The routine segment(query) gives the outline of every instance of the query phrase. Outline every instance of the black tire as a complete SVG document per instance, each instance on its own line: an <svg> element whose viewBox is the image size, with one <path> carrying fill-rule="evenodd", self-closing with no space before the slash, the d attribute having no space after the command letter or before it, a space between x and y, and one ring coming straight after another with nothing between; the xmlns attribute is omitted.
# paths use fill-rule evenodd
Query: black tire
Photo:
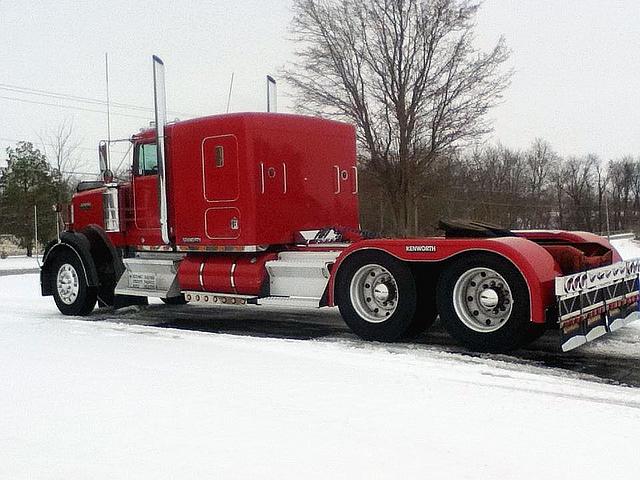
<svg viewBox="0 0 640 480"><path fill-rule="evenodd" d="M392 342L405 338L410 331L415 316L417 303L415 282L411 270L407 265L384 253L376 251L367 251L354 254L341 266L337 276L335 289L337 293L336 302L343 318L352 331L365 340ZM389 312L388 317L374 323L368 320L358 312L357 301L352 298L351 290L352 282L357 281L353 278L363 269L376 266L381 267L389 273L394 281L397 292L394 303L395 307L392 311L383 311L382 316Z"/></svg>
<svg viewBox="0 0 640 480"><path fill-rule="evenodd" d="M162 302L168 305L185 305L187 302L184 295L182 294L179 296L167 298L161 298Z"/></svg>
<svg viewBox="0 0 640 480"><path fill-rule="evenodd" d="M524 279L515 266L505 259L497 256L485 253L479 253L472 256L465 256L455 261L443 270L438 281L436 296L438 309L442 323L451 336L470 349L478 351L503 352L517 349L532 340L532 335L538 331L530 320L530 304L527 285ZM455 306L456 301L454 291L456 283L474 269L491 269L502 277L510 291L510 295L499 296L501 302L511 303L510 312L507 318L500 313L496 314L501 317L491 325L487 325L487 329L498 328L492 331L478 331L468 326L474 324L469 320L465 321L457 314ZM478 315L477 309L467 316ZM459 303L459 310L468 307ZM473 296L469 296L467 300L472 301ZM475 286L472 280L469 285Z"/></svg>
<svg viewBox="0 0 640 480"><path fill-rule="evenodd" d="M93 310L95 306L97 298L97 288L88 286L85 275L83 264L76 254L68 250L63 250L52 259L52 266L51 287L56 305L63 315L82 316L90 314ZM67 273L75 272L75 277L72 281L74 292L77 287L77 294L72 297L66 295L63 299L62 287L58 289L58 277L63 267Z"/></svg>

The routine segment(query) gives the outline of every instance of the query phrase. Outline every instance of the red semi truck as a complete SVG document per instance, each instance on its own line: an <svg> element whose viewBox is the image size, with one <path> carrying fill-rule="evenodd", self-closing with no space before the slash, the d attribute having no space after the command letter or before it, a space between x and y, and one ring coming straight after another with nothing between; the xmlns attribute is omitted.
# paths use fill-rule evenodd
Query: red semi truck
<svg viewBox="0 0 640 480"><path fill-rule="evenodd" d="M110 176L106 143L101 143L101 167L106 181L80 183L65 216L65 229L46 248L41 274L42 295L53 295L60 312L69 315L88 315L97 303L110 306L157 296L167 303L305 308L338 307L344 320L355 333L366 340L395 341L421 334L438 317L453 337L473 350L504 351L521 347L551 326L559 329L562 349L567 351L624 325L638 316L638 261L623 261L606 239L589 233L560 231L510 231L475 222L442 222L445 236L428 238L368 238L360 232L355 132L351 125L324 119L271 113L238 113L167 123L164 102L164 64L154 56L156 127L131 136L133 163L130 181L115 184Z"/></svg>

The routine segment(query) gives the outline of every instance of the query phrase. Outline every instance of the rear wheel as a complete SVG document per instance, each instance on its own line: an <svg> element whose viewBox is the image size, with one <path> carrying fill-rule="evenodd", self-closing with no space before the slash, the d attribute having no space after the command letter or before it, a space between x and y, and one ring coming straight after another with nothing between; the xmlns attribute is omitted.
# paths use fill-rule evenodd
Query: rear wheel
<svg viewBox="0 0 640 480"><path fill-rule="evenodd" d="M355 254L342 265L336 281L337 303L343 318L352 331L364 339L377 341L392 342L407 336L415 316L417 303L415 281L409 268L401 262L381 252L371 251Z"/></svg>
<svg viewBox="0 0 640 480"><path fill-rule="evenodd" d="M60 312L66 315L88 315L93 309L96 303L97 297L97 291L95 287L88 286L81 260L72 252L68 251L64 251L56 255L53 261L52 290L55 302Z"/></svg>
<svg viewBox="0 0 640 480"><path fill-rule="evenodd" d="M498 352L512 350L520 347L532 338L532 332L535 327L530 321L530 308L527 284L518 270L507 260L493 255L483 253L459 259L443 271L438 282L437 293L437 302L441 320L449 333L462 344L474 350Z"/></svg>

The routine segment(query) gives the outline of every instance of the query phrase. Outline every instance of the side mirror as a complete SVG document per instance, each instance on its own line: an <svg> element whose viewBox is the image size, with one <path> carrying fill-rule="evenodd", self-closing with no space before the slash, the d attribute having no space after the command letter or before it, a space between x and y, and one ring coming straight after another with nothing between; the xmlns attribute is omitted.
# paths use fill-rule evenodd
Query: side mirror
<svg viewBox="0 0 640 480"><path fill-rule="evenodd" d="M99 152L99 166L101 174L108 169L108 159L107 144L105 141L101 141L98 148Z"/></svg>
<svg viewBox="0 0 640 480"><path fill-rule="evenodd" d="M106 184L108 184L112 183L114 179L114 175L112 171L109 169L107 169L103 171L103 179Z"/></svg>

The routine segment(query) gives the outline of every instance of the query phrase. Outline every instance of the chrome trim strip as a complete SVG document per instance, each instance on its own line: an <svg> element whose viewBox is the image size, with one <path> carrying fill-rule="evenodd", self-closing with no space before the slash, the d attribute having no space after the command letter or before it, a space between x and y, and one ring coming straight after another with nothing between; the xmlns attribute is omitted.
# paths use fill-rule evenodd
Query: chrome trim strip
<svg viewBox="0 0 640 480"><path fill-rule="evenodd" d="M204 290L203 275L205 264L204 262L201 262L201 264L199 268L199 283L202 290Z"/></svg>
<svg viewBox="0 0 640 480"><path fill-rule="evenodd" d="M235 272L237 265L237 261L234 261L234 262L231 267L230 274L230 283L232 288L237 295L237 293L235 281Z"/></svg>
<svg viewBox="0 0 640 480"><path fill-rule="evenodd" d="M556 278L555 281L555 292L556 296L571 296L580 294L590 290L609 285L616 282L637 277L640 272L640 259L633 259L631 260L623 261L610 265Z"/></svg>
<svg viewBox="0 0 640 480"><path fill-rule="evenodd" d="M172 251L172 247L168 245L155 246L151 245L137 245L134 249L141 251L153 252L158 251L163 251L168 252Z"/></svg>
<svg viewBox="0 0 640 480"><path fill-rule="evenodd" d="M260 164L261 182L261 193L264 194L265 192L265 187L264 168L264 164L262 161Z"/></svg>
<svg viewBox="0 0 640 480"><path fill-rule="evenodd" d="M283 169L283 193L286 194L287 192L287 168L285 163L284 162L282 163Z"/></svg>
<svg viewBox="0 0 640 480"><path fill-rule="evenodd" d="M223 245L199 246L184 246L180 245L175 249L179 252L247 252L251 253L267 251L268 246L264 245L251 245L245 246Z"/></svg>
<svg viewBox="0 0 640 480"><path fill-rule="evenodd" d="M354 194L358 194L359 190L358 175L358 170L356 166L352 166L352 168L354 172L354 189L352 193Z"/></svg>

